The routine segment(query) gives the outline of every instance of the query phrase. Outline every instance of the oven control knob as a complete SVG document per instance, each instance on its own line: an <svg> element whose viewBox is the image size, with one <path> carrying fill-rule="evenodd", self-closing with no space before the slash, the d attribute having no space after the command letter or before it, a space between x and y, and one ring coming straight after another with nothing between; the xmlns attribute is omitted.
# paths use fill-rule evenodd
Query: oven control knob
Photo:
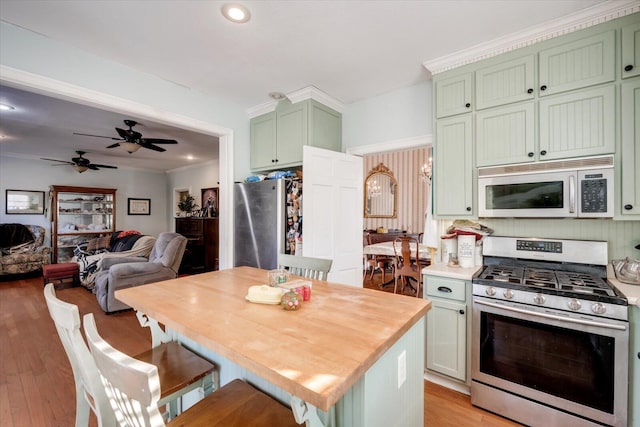
<svg viewBox="0 0 640 427"><path fill-rule="evenodd" d="M591 305L593 306L591 307L592 311L596 314L604 314L606 311L606 306L603 304L598 302Z"/></svg>
<svg viewBox="0 0 640 427"><path fill-rule="evenodd" d="M578 300L574 298L573 298L569 300L567 304L570 309L574 311L580 310L581 306L581 302Z"/></svg>
<svg viewBox="0 0 640 427"><path fill-rule="evenodd" d="M536 294L533 298L533 300L536 304L541 305L545 303L546 299L542 294Z"/></svg>
<svg viewBox="0 0 640 427"><path fill-rule="evenodd" d="M506 289L505 291L504 289L503 296L507 299L513 299L514 295L513 291L510 289Z"/></svg>
<svg viewBox="0 0 640 427"><path fill-rule="evenodd" d="M485 291L486 294L490 296L494 296L496 293L495 288L491 287L487 287Z"/></svg>

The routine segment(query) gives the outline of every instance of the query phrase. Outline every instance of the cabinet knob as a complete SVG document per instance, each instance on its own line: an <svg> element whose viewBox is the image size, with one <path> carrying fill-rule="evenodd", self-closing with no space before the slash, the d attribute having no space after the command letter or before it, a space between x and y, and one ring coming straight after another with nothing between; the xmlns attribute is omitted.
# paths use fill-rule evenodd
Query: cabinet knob
<svg viewBox="0 0 640 427"><path fill-rule="evenodd" d="M461 309L460 308L459 312L462 316L463 315L465 314L465 310Z"/></svg>
<svg viewBox="0 0 640 427"><path fill-rule="evenodd" d="M628 72L632 70L633 70L634 66L632 65L628 65L624 67L624 69L627 73Z"/></svg>
<svg viewBox="0 0 640 427"><path fill-rule="evenodd" d="M542 85L540 88L541 91L545 91L547 88L547 86L546 85Z"/></svg>
<svg viewBox="0 0 640 427"><path fill-rule="evenodd" d="M627 210L631 210L633 209L633 205L629 204L625 204L627 205L624 205L624 209Z"/></svg>
<svg viewBox="0 0 640 427"><path fill-rule="evenodd" d="M272 163L276 163L274 162L277 160L273 159L271 161Z"/></svg>
<svg viewBox="0 0 640 427"><path fill-rule="evenodd" d="M529 94L531 94L535 91L531 88L527 90L528 95Z"/></svg>
<svg viewBox="0 0 640 427"><path fill-rule="evenodd" d="M471 207L466 207L466 211L470 212L472 210Z"/></svg>
<svg viewBox="0 0 640 427"><path fill-rule="evenodd" d="M465 106L466 108L470 108L471 104L470 103L466 103Z"/></svg>
<svg viewBox="0 0 640 427"><path fill-rule="evenodd" d="M547 154L547 151L545 150L543 150L539 153L543 156Z"/></svg>
<svg viewBox="0 0 640 427"><path fill-rule="evenodd" d="M527 157L533 157L534 155L534 153L533 152L529 152L527 155L529 156Z"/></svg>

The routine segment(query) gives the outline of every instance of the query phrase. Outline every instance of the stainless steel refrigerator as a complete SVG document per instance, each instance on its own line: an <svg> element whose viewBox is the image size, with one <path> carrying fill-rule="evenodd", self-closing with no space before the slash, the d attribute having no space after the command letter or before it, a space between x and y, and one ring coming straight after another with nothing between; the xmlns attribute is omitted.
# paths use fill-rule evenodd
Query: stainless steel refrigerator
<svg viewBox="0 0 640 427"><path fill-rule="evenodd" d="M302 218L301 214L302 200L302 183L296 180L284 179L279 179L247 183L235 183L234 192L235 216L234 220L235 266L251 266L267 269L277 269L277 253L288 253L295 254L296 248L300 249L302 238Z"/></svg>

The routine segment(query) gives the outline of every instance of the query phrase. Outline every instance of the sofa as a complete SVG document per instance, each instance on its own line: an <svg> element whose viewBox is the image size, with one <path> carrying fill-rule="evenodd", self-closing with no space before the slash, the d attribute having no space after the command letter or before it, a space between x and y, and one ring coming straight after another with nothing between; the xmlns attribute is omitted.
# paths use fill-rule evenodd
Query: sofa
<svg viewBox="0 0 640 427"><path fill-rule="evenodd" d="M0 276L6 275L23 274L41 270L43 265L50 263L51 248L44 245L45 231L44 227L36 225L26 225L20 224L8 223L6 224L0 224Z"/></svg>
<svg viewBox="0 0 640 427"><path fill-rule="evenodd" d="M74 252L74 256L71 261L77 263L79 267L81 285L90 290L94 289L96 276L103 270L103 263L107 260L113 258L120 258L141 257L147 260L156 240L154 236L143 235L137 231L129 230L127 231L117 231L111 234L99 238L93 239L82 245L79 245Z"/></svg>

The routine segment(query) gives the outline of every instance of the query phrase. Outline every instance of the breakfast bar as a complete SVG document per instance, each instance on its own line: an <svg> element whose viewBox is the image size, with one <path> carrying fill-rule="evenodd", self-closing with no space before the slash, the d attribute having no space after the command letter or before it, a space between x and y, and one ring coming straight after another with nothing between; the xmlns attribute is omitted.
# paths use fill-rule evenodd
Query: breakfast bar
<svg viewBox="0 0 640 427"><path fill-rule="evenodd" d="M276 305L251 303L245 299L250 286L266 284L267 271L250 267L239 267L231 269L206 273L116 291L116 298L166 326L180 342L207 357L219 366L221 383L225 384L236 378L244 379L296 409L311 414L312 425L339 426L422 426L424 414L423 391L425 316L431 305L430 301L326 282L312 280L311 299L304 302L298 311L287 311Z"/></svg>

